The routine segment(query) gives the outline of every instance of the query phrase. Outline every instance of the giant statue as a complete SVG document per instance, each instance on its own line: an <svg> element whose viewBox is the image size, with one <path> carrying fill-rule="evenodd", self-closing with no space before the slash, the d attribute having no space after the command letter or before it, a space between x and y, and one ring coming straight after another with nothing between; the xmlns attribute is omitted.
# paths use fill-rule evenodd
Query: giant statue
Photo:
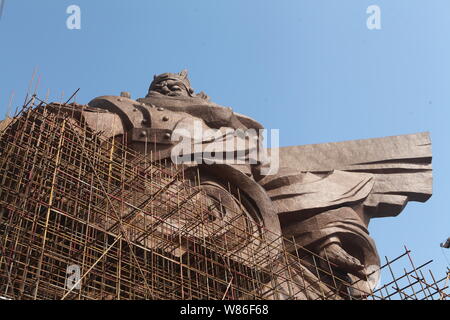
<svg viewBox="0 0 450 320"><path fill-rule="evenodd" d="M152 150L155 159L172 159L173 151L184 132L190 133L191 144L201 145L200 149L193 147L188 159L203 171L203 176L211 177L215 186L211 191L213 195L223 182L230 182L242 190L249 198L247 210L259 211L265 226L274 231L280 230L284 237L295 240L299 245L328 258L336 267L336 271L350 278L359 278L369 282L380 263L375 244L368 231L369 222L373 218L394 216L400 213L408 201L426 201L431 195L431 156L430 141L427 134L422 134L310 146L286 147L268 151L277 152L277 170L268 169L272 157L252 159L252 143L234 143L229 151L221 142L228 132L264 129L260 123L233 110L213 103L205 93L196 94L192 88L186 71L177 74L167 73L155 76L145 98L132 100L126 93L119 97L105 96L94 99L89 103L90 107L106 110L101 119L86 117L94 129L107 132L112 136L129 135L133 148L142 152L147 148ZM240 163L222 162L207 158L204 151L209 149L222 154L236 153L239 145L244 145ZM244 135L234 135L232 139L255 139ZM208 129L216 129L213 139L206 133ZM202 128L200 136L193 131L196 125ZM258 141L255 148L263 148ZM180 136L174 137L175 132L181 132ZM210 144L221 144L214 147Z"/></svg>
<svg viewBox="0 0 450 320"><path fill-rule="evenodd" d="M255 120L235 112L230 108L213 103L204 91L196 94L189 81L187 71L177 73L166 73L155 76L145 97L135 100L125 92L118 96L102 96L94 99L86 106L77 110L87 127L108 139L126 140L128 146L140 153L151 154L152 160L173 165L187 166L186 174L196 180L209 197L221 200L225 207L243 208L259 225L273 233L283 235L288 252L314 261L314 255L322 257L330 263L333 272L351 283L357 282L361 292L368 292L376 284L380 262L375 244L369 233L370 219L397 216L409 201L425 202L431 195L432 178L431 165L431 145L428 133L315 145L266 148L262 134L264 127ZM302 277L314 287L309 293L299 293L295 298L302 299L315 298L313 294L327 289L321 282L314 285L318 273L299 265L294 276ZM267 261L277 268L277 261Z"/></svg>

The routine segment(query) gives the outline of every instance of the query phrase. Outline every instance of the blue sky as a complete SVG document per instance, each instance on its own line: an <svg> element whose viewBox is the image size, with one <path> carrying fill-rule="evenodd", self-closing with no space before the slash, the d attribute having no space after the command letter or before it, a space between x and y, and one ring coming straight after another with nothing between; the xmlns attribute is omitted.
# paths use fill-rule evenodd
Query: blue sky
<svg viewBox="0 0 450 320"><path fill-rule="evenodd" d="M208 93L214 101L257 119L268 128L279 128L281 142L283 146L349 140L430 131L433 143L434 195L426 204L410 203L400 217L372 220L370 230L377 243L381 257L394 257L401 253L404 243L411 249L417 262L434 259L433 271L442 275L447 264L439 244L450 235L450 214L447 210L450 186L450 128L448 124L450 119L450 0L348 0L344 1L322 0L207 0L137 1L100 0L42 1L6 0L0 23L0 115L5 115L11 92L15 91L14 105L22 103L33 70L37 67L40 77L39 94L44 96L49 88L51 100L59 100L63 92L66 99L79 87L77 102L85 103L97 96L130 91L135 98L144 96L154 74L179 71L187 67L194 88ZM374 4L381 7L382 30L368 30L366 26L366 8ZM66 29L66 9L71 3L81 7L81 30Z"/></svg>

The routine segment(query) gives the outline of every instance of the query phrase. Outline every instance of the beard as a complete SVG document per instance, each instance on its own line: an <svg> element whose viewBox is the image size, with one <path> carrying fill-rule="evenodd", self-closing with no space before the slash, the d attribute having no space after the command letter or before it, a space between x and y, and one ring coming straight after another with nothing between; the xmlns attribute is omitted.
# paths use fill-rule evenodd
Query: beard
<svg viewBox="0 0 450 320"><path fill-rule="evenodd" d="M183 93L183 91L171 91L165 95L169 96L173 96L171 97L178 96L188 96L188 95Z"/></svg>

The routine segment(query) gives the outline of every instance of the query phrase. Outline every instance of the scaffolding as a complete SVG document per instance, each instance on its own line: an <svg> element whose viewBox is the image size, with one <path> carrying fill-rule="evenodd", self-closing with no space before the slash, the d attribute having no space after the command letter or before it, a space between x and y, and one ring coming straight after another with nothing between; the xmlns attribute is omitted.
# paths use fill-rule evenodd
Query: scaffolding
<svg viewBox="0 0 450 320"><path fill-rule="evenodd" d="M408 250L398 258L387 262L382 268L392 272L393 281L377 289L360 283L369 283L368 278L354 281L339 273L331 262L297 245L294 240L286 239L264 228L240 203L239 190L228 190L236 196L236 204L228 207L220 200L208 196L200 185L200 180L185 175L186 168L163 161L154 161L152 152L140 153L127 147L125 136L119 139L105 139L101 133L92 131L81 121L80 112L85 107L73 104L46 104L34 95L0 133L0 297L8 299L208 299L222 300L247 299L447 299L448 277L430 281L422 274L423 265L415 268ZM410 259L413 268L400 277L393 274L392 265L405 257Z"/></svg>
<svg viewBox="0 0 450 320"><path fill-rule="evenodd" d="M411 255L411 251L405 246L403 253L394 259L390 260L385 256L385 264L380 268L388 273L391 279L386 283L378 287L371 298L377 297L386 300L446 300L450 298L448 291L450 276L450 269L448 268L445 276L437 279L431 270L425 270L425 267L430 265L434 260L430 260L416 267ZM398 269L403 269L403 272L398 273ZM409 267L407 269L405 265Z"/></svg>

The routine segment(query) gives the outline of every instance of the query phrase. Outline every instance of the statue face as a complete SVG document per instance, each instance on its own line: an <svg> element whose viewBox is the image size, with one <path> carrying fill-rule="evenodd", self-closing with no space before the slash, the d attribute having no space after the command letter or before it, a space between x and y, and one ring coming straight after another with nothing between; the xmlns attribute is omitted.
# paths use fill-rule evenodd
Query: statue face
<svg viewBox="0 0 450 320"><path fill-rule="evenodd" d="M188 90L182 81L175 80L171 79L166 79L168 80L163 80L154 84L151 91L155 91L161 94L169 96L190 96Z"/></svg>

